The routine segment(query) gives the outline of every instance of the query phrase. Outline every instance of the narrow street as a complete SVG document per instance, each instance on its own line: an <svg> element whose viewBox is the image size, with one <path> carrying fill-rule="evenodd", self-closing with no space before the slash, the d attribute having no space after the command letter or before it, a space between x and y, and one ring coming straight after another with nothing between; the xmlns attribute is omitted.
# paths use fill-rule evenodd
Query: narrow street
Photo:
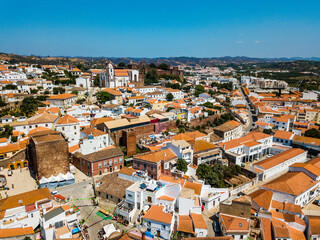
<svg viewBox="0 0 320 240"><path fill-rule="evenodd" d="M249 132L254 128L253 123L254 123L252 113L250 109L249 103L246 98L244 93L243 92L241 88L241 86L239 83L238 88L239 92L241 93L242 97L247 103L247 108L249 115L248 119L249 121L245 129L244 130L244 134Z"/></svg>

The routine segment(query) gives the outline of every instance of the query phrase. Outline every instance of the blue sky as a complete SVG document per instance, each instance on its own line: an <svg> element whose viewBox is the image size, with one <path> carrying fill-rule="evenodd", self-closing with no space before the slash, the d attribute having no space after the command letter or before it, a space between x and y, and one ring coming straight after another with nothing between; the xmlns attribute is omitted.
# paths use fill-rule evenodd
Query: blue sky
<svg viewBox="0 0 320 240"><path fill-rule="evenodd" d="M293 0L263 1L259 0L253 1L240 0L182 1L154 1L150 0L144 1L109 0L99 1L66 0L62 1L22 1L2 0L0 18L0 52L23 54L27 55L31 54L57 56L95 56L118 57L159 57L182 56L207 57L232 56L267 57L303 57L320 56L320 0L297 1Z"/></svg>

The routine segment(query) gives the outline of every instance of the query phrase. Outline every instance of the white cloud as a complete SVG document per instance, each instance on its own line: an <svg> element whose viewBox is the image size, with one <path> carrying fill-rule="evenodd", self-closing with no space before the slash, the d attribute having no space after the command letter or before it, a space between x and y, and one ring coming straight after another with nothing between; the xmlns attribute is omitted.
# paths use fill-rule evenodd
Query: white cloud
<svg viewBox="0 0 320 240"><path fill-rule="evenodd" d="M243 44L245 42L241 40L237 40L239 41L235 41L235 43L239 44Z"/></svg>
<svg viewBox="0 0 320 240"><path fill-rule="evenodd" d="M259 44L261 42L259 40L255 40L254 42L255 44Z"/></svg>

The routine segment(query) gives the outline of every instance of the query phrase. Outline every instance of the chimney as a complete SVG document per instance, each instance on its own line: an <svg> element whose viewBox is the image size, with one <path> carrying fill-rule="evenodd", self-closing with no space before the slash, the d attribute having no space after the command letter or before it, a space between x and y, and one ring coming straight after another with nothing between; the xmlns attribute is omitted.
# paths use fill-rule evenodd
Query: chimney
<svg viewBox="0 0 320 240"><path fill-rule="evenodd" d="M225 150L225 144L223 144L223 150Z"/></svg>

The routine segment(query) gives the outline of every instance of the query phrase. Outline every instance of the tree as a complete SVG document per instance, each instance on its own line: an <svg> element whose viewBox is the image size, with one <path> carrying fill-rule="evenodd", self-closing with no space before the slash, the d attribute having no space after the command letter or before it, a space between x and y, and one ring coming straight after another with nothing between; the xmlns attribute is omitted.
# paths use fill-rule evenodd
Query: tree
<svg viewBox="0 0 320 240"><path fill-rule="evenodd" d="M32 115L34 112L38 110L38 107L44 107L45 105L35 98L33 97L28 97L24 98L20 107L21 111L26 114L26 116Z"/></svg>
<svg viewBox="0 0 320 240"><path fill-rule="evenodd" d="M203 104L203 106L209 108L213 108L213 104L211 102L207 102Z"/></svg>
<svg viewBox="0 0 320 240"><path fill-rule="evenodd" d="M145 75L145 85L148 85L154 83L158 83L158 77L157 70L152 68L152 69L149 70Z"/></svg>
<svg viewBox="0 0 320 240"><path fill-rule="evenodd" d="M73 90L71 93L71 94L78 95L79 92L77 90Z"/></svg>
<svg viewBox="0 0 320 240"><path fill-rule="evenodd" d="M174 97L171 93L168 93L166 96L166 100L168 101L172 101Z"/></svg>
<svg viewBox="0 0 320 240"><path fill-rule="evenodd" d="M126 64L124 62L120 62L117 66L117 67L122 69L126 68Z"/></svg>
<svg viewBox="0 0 320 240"><path fill-rule="evenodd" d="M165 63L161 63L158 67L158 69L167 70L171 69L170 68L170 66L169 65Z"/></svg>
<svg viewBox="0 0 320 240"><path fill-rule="evenodd" d="M149 66L151 68L157 68L157 65L156 64L152 62Z"/></svg>
<svg viewBox="0 0 320 240"><path fill-rule="evenodd" d="M265 129L264 128L263 133L267 134L271 134L272 132L272 130L270 129Z"/></svg>
<svg viewBox="0 0 320 240"><path fill-rule="evenodd" d="M100 86L100 76L101 75L97 74L94 79L94 86Z"/></svg>
<svg viewBox="0 0 320 240"><path fill-rule="evenodd" d="M53 94L56 94L54 95L65 93L65 89L62 87L54 87L53 90Z"/></svg>
<svg viewBox="0 0 320 240"><path fill-rule="evenodd" d="M0 96L0 107L3 107L7 105Z"/></svg>
<svg viewBox="0 0 320 240"><path fill-rule="evenodd" d="M188 168L187 165L188 167L187 161L186 163L185 159L179 158L181 159L178 159L176 167L177 169L184 172L184 173L187 172Z"/></svg>
<svg viewBox="0 0 320 240"><path fill-rule="evenodd" d="M10 134L11 136L13 132L13 127L9 125L5 125L3 128L3 129L0 133L0 137L3 138L9 138Z"/></svg>
<svg viewBox="0 0 320 240"><path fill-rule="evenodd" d="M307 130L304 135L305 136L307 137L318 138L320 139L320 131L314 128Z"/></svg>
<svg viewBox="0 0 320 240"><path fill-rule="evenodd" d="M96 96L98 101L102 103L106 103L104 102L110 101L111 97L110 97L109 93L102 91L101 91L97 93Z"/></svg>
<svg viewBox="0 0 320 240"><path fill-rule="evenodd" d="M39 89L32 89L30 90L31 94L37 94L38 90Z"/></svg>
<svg viewBox="0 0 320 240"><path fill-rule="evenodd" d="M203 86L201 85L196 85L195 90L195 96L197 96L198 98L199 94L204 93L204 91L205 91Z"/></svg>
<svg viewBox="0 0 320 240"><path fill-rule="evenodd" d="M3 89L9 90L13 90L17 89L17 86L12 84L8 84L4 86Z"/></svg>

